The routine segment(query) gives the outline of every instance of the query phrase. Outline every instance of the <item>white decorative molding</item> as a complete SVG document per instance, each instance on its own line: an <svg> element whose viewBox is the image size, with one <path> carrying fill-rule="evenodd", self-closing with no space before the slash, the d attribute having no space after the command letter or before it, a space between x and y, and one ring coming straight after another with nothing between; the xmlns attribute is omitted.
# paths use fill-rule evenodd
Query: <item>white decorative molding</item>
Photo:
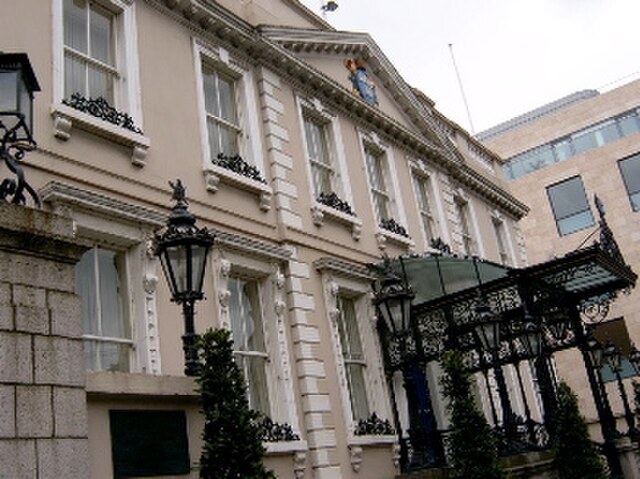
<svg viewBox="0 0 640 479"><path fill-rule="evenodd" d="M396 443L395 442L392 446L392 460L395 468L399 468L400 466L401 452L401 448L400 444Z"/></svg>
<svg viewBox="0 0 640 479"><path fill-rule="evenodd" d="M144 309L145 337L144 339L146 356L143 367L148 373L156 375L161 373L161 362L159 334L156 299L156 290L158 281L158 277L155 275L156 261L146 258L144 267L146 271L143 278L143 286L145 293Z"/></svg>
<svg viewBox="0 0 640 479"><path fill-rule="evenodd" d="M146 293L150 295L155 293L158 281L158 277L154 274L149 273L144 275L143 284Z"/></svg>
<svg viewBox="0 0 640 479"><path fill-rule="evenodd" d="M293 470L295 479L304 479L304 476L306 468L306 462L307 456L306 452L302 451L298 451L294 453L293 460Z"/></svg>
<svg viewBox="0 0 640 479"><path fill-rule="evenodd" d="M349 445L350 459L351 466L354 472L359 473L363 459L363 449L361 446L353 445Z"/></svg>

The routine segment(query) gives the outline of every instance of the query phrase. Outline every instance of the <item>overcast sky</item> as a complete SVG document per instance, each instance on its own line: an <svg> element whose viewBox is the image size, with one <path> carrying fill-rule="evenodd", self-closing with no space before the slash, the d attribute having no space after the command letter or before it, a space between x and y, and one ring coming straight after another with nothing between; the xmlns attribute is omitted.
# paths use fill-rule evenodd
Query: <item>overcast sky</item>
<svg viewBox="0 0 640 479"><path fill-rule="evenodd" d="M422 90L436 102L436 108L465 128L471 130L448 45L452 44L476 133L568 94L585 89L597 89L602 92L640 77L640 41L638 33L640 22L640 0L336 0L340 8L327 14L325 19L337 29L368 32L409 84ZM324 0L302 0L312 11L319 12Z"/></svg>

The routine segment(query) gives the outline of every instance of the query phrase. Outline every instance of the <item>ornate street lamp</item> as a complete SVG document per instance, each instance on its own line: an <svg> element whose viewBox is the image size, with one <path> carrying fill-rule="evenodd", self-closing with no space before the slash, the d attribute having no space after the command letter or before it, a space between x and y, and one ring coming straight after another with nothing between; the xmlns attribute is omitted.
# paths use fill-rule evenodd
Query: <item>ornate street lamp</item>
<svg viewBox="0 0 640 479"><path fill-rule="evenodd" d="M529 315L525 312L523 329L520 338L526 355L531 358L537 358L542 352L543 343L542 330L534 318Z"/></svg>
<svg viewBox="0 0 640 479"><path fill-rule="evenodd" d="M628 396L620 373L622 372L622 353L618 347L610 340L608 340L604 348L604 352L603 354L604 360L609 366L613 372L616 379L617 385L622 402L625 414L625 419L627 423L628 430L628 434L632 439L636 439L638 436L638 430L636 429L634 415L631 409Z"/></svg>
<svg viewBox="0 0 640 479"><path fill-rule="evenodd" d="M501 322L499 316L494 314L491 310L484 297L480 295L477 303L475 307L475 312L479 320L474 327L477 336L481 344L483 350L493 353L497 351L500 347L501 337L500 330Z"/></svg>
<svg viewBox="0 0 640 479"><path fill-rule="evenodd" d="M411 304L415 296L412 288L406 281L392 270L389 258L385 258L383 266L377 269L380 275L379 288L375 292L374 304L377 308L380 321L384 326L382 339L387 349L393 340L397 345L401 364L400 368L406 393L409 422L408 434L412 452L409 462L407 442L403 435L396 403L394 398L393 403L396 428L401 446L401 462L403 470L421 469L428 465L442 464L444 456L432 407L428 388L423 387L424 377L423 365L420 361L420 339L411 318ZM407 341L412 341L415 352L408 350ZM393 399L395 396L391 378L389 388ZM400 257L400 263L404 271L404 266ZM415 356L411 357L412 352Z"/></svg>
<svg viewBox="0 0 640 479"><path fill-rule="evenodd" d="M17 162L24 157L25 152L35 149L37 145L32 136L33 102L33 93L41 90L26 53L5 54L0 53L0 156L10 171L15 175L17 179L7 178L0 183L0 200L9 200L15 204L26 204L25 191L29 194L39 208L40 202L37 193L26 181L22 169Z"/></svg>
<svg viewBox="0 0 640 479"><path fill-rule="evenodd" d="M400 335L410 333L410 310L412 301L416 295L408 284L389 268L382 279L380 288L376 295L375 304L388 330L395 335Z"/></svg>
<svg viewBox="0 0 640 479"><path fill-rule="evenodd" d="M195 225L195 218L188 210L184 187L179 179L174 183L168 182L173 190L172 198L176 203L168 219L166 230L161 234L155 234L155 254L160 258L165 277L169 286L173 301L183 306L185 325L185 332L182 338L185 357L185 374L192 377L198 373L198 356L196 343L197 337L194 326L194 305L196 301L203 299L203 282L208 252L214 241L214 237L206 228L198 229Z"/></svg>

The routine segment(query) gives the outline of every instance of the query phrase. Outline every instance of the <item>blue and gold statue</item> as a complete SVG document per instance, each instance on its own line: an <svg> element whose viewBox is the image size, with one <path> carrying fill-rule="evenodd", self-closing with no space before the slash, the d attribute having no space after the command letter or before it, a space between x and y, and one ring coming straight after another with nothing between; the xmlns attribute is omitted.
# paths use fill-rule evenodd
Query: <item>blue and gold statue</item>
<svg viewBox="0 0 640 479"><path fill-rule="evenodd" d="M358 59L349 58L345 60L345 66L350 72L349 79L352 83L353 89L353 93L358 95L367 103L373 105L378 105L375 84L370 80L363 60L358 58Z"/></svg>

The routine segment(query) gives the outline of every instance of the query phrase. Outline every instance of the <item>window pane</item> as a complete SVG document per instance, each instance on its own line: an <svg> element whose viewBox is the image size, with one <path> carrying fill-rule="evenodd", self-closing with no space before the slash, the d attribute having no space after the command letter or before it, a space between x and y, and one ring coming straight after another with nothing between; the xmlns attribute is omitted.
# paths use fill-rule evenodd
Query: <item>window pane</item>
<svg viewBox="0 0 640 479"><path fill-rule="evenodd" d="M388 200L386 196L379 194L374 192L373 196L374 200L374 205L378 220L386 220L390 219L388 204Z"/></svg>
<svg viewBox="0 0 640 479"><path fill-rule="evenodd" d="M90 53L91 57L109 65L113 65L112 42L112 14L104 9L97 7L92 7L90 15L90 44L91 48Z"/></svg>
<svg viewBox="0 0 640 479"><path fill-rule="evenodd" d="M95 268L95 250L90 250L83 254L80 260L76 265L75 270L75 293L80 297L83 323L83 332L86 334L99 335L100 333L96 277Z"/></svg>
<svg viewBox="0 0 640 479"><path fill-rule="evenodd" d="M351 363L353 364L348 364L347 369L348 382L353 416L356 421L359 420L368 418L370 414L369 409L366 391L366 386L364 374L364 366L360 364Z"/></svg>
<svg viewBox="0 0 640 479"><path fill-rule="evenodd" d="M314 164L312 165L314 186L316 195L318 195L321 193L332 193L331 176L331 171L327 169Z"/></svg>
<svg viewBox="0 0 640 479"><path fill-rule="evenodd" d="M203 84L205 99L205 106L206 112L216 117L220 117L220 111L217 82L217 76L214 71L203 65L202 71L203 75Z"/></svg>
<svg viewBox="0 0 640 479"><path fill-rule="evenodd" d="M77 59L67 54L65 57L65 98L69 98L73 93L79 93L84 96L87 96L86 85L86 65Z"/></svg>
<svg viewBox="0 0 640 479"><path fill-rule="evenodd" d="M597 140L595 132L592 130L587 131L572 137L573 144L576 154L580 154L581 153L600 146Z"/></svg>
<svg viewBox="0 0 640 479"><path fill-rule="evenodd" d="M219 75L218 80L220 103L220 117L230 123L234 124L236 123L235 100L234 86L233 81L220 76Z"/></svg>
<svg viewBox="0 0 640 479"><path fill-rule="evenodd" d="M215 161L220 153L224 153L221 144L221 134L219 125L212 120L209 120L207 124L208 133L209 137L209 144L211 153L211 157L212 161Z"/></svg>
<svg viewBox="0 0 640 479"><path fill-rule="evenodd" d="M640 197L640 154L620 161L619 164L620 170L634 211L638 211L640 204L639 205Z"/></svg>
<svg viewBox="0 0 640 479"><path fill-rule="evenodd" d="M599 144L601 145L609 143L618 140L620 136L617 126L614 120L611 120L602 125L598 132L599 138Z"/></svg>
<svg viewBox="0 0 640 479"><path fill-rule="evenodd" d="M270 415L270 410L268 394L268 387L266 370L267 362L265 357L243 357L245 376L247 381L250 407L266 415Z"/></svg>
<svg viewBox="0 0 640 479"><path fill-rule="evenodd" d="M386 191L385 183L382 171L382 161L380 157L372 154L370 152L366 152L366 157L369 175L370 180L373 188L383 191Z"/></svg>
<svg viewBox="0 0 640 479"><path fill-rule="evenodd" d="M100 370L98 359L98 345L97 341L88 340L84 340L84 347L85 365L88 370L95 371Z"/></svg>
<svg viewBox="0 0 640 479"><path fill-rule="evenodd" d="M630 115L623 118L619 119L619 124L622 131L623 136L628 136L640 132L640 122L638 117L636 113Z"/></svg>
<svg viewBox="0 0 640 479"><path fill-rule="evenodd" d="M554 213L557 219L561 219L585 210L589 208L582 181L579 176L555 185L548 188L548 190Z"/></svg>
<svg viewBox="0 0 640 479"><path fill-rule="evenodd" d="M100 370L116 372L126 372L130 371L130 352L131 346L128 344L124 344L105 342L98 342L97 344L99 360L100 364L99 365Z"/></svg>
<svg viewBox="0 0 640 479"><path fill-rule="evenodd" d="M125 301L126 295L124 277L124 261L121 257L117 258L114 252L98 249L99 288L102 324L102 336L122 338L130 338L131 334L125 309Z"/></svg>
<svg viewBox="0 0 640 479"><path fill-rule="evenodd" d="M554 150L557 161L562 161L567 159L573 156L572 146L570 140L566 139L568 140L561 141L554 144Z"/></svg>
<svg viewBox="0 0 640 479"><path fill-rule="evenodd" d="M247 281L237 278L229 279L230 303L230 315L232 332L234 343L234 349L238 351L252 351L265 352L265 347L263 329L262 314L260 302L258 285L256 281Z"/></svg>
<svg viewBox="0 0 640 479"><path fill-rule="evenodd" d="M593 225L594 223L592 214L590 210L589 210L558 220L557 222L559 231L561 235L569 234L575 232Z"/></svg>
<svg viewBox="0 0 640 479"><path fill-rule="evenodd" d="M87 44L87 5L85 0L64 0L64 44L84 53L88 53Z"/></svg>
<svg viewBox="0 0 640 479"><path fill-rule="evenodd" d="M220 140L220 144L222 153L227 156L233 156L238 154L238 150L237 146L238 142L238 136L236 131L230 128L221 125L219 128Z"/></svg>
<svg viewBox="0 0 640 479"><path fill-rule="evenodd" d="M590 226L594 223L590 208L587 200L582 181L580 177L573 178L548 188L548 192L552 208L559 232L562 235L568 234Z"/></svg>
<svg viewBox="0 0 640 479"><path fill-rule="evenodd" d="M113 75L88 64L89 84L89 97L95 99L102 97L110 104L113 104Z"/></svg>

